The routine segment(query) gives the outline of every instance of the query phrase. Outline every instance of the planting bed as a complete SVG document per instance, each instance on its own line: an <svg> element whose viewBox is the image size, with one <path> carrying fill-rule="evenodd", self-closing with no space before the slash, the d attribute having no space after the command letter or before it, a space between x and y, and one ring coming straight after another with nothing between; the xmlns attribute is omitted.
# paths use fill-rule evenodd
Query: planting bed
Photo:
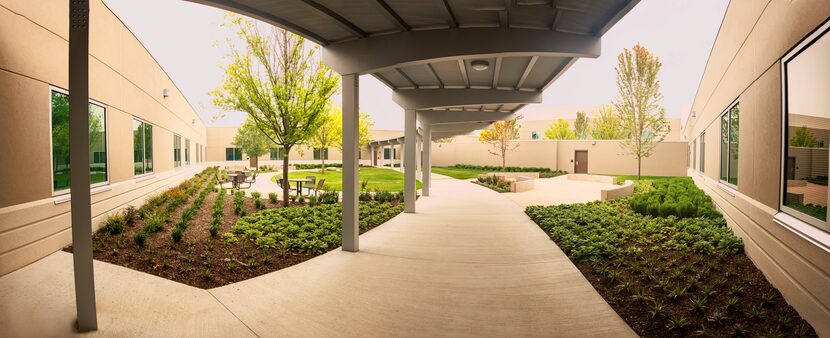
<svg viewBox="0 0 830 338"><path fill-rule="evenodd" d="M720 214L710 212L693 186L687 186L682 178L673 183L640 187L638 195L620 200L569 205L528 207L526 212L564 251L594 287L628 324L641 336L654 337L699 335L706 336L814 336L815 332L769 283L743 252L742 242L731 231ZM689 202L703 212L701 217L688 217L690 208L684 207L683 218L679 218L665 208L667 217L640 214L632 210L629 202L641 198L642 194L674 198Z"/></svg>
<svg viewBox="0 0 830 338"><path fill-rule="evenodd" d="M268 196L259 196L255 199L243 191L232 194L228 190L214 188L214 169L209 168L178 186L150 199L139 209L129 209L110 216L103 227L93 235L93 254L95 259L127 267L200 288L211 288L229 284L281 269L307 260L340 246L340 207L335 194L333 199L325 198L315 199L314 205L294 203L288 208L282 208L282 202ZM360 204L361 233L385 222L401 212L403 207L396 199L384 203L372 201ZM324 200L332 204L320 204ZM64 250L71 252L71 246Z"/></svg>

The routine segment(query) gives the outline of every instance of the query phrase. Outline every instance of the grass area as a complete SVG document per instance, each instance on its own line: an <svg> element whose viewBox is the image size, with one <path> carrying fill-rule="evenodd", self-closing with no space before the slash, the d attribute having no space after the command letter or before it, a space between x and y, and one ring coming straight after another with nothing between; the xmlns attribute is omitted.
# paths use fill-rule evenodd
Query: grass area
<svg viewBox="0 0 830 338"><path fill-rule="evenodd" d="M703 193L685 178L659 179L637 182L652 185L652 189L642 189L632 197L611 201L567 205L527 207L526 212L563 250L593 286L638 335L646 337L682 337L694 335L722 337L731 336L814 336L815 332L786 301L744 254L742 241L726 225L724 218L712 208L708 199L699 197ZM667 203L682 199L694 207L706 210L695 218L681 209L683 218L676 217L677 208L666 208ZM636 199L658 203L656 216L650 211L647 202L644 215L632 209L631 202ZM665 217L659 212L661 205L665 210Z"/></svg>
<svg viewBox="0 0 830 338"><path fill-rule="evenodd" d="M617 178L617 184L622 185L627 180L637 181L637 175L603 175L606 176L613 176ZM681 176L641 176L641 180L648 180L652 181L657 180L663 180L676 178Z"/></svg>
<svg viewBox="0 0 830 338"><path fill-rule="evenodd" d="M486 173L486 171L463 169L444 167L432 167L432 172L434 173L443 175L458 179L466 179L477 178L481 174Z"/></svg>
<svg viewBox="0 0 830 338"><path fill-rule="evenodd" d="M108 215L101 229L93 234L93 255L95 259L126 267L197 287L214 288L258 276L303 262L340 245L341 213L336 193L331 193L335 198L324 198L325 194L282 207L275 194L266 198L255 192L249 194L243 190L232 192L215 187L214 168L210 168L159 195L153 196L139 209L130 208ZM360 204L360 233L365 232L385 222L402 211L403 205L399 194L385 193L382 198ZM71 252L71 246L64 250Z"/></svg>
<svg viewBox="0 0 830 338"><path fill-rule="evenodd" d="M359 177L362 185L364 181L367 181L366 188L361 190L368 191L399 191L404 190L404 174L396 170L380 168L368 168L364 167L359 169ZM327 190L342 191L342 172L328 169L322 175L319 170L307 171L299 171L289 172L289 178L306 178L306 176L316 176L317 180L326 179L325 185ZM417 190L421 188L421 181L416 181ZM271 181L276 182L277 176L274 176Z"/></svg>

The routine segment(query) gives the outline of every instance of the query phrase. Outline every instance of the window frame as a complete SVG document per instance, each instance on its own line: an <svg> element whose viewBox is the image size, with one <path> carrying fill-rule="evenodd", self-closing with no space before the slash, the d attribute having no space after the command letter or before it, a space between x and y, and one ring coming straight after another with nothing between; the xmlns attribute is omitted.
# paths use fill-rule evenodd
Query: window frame
<svg viewBox="0 0 830 338"><path fill-rule="evenodd" d="M706 132L704 130L700 135L698 139L699 141L699 156L698 163L699 167L698 171L702 173L705 173L705 141Z"/></svg>
<svg viewBox="0 0 830 338"><path fill-rule="evenodd" d="M739 99L735 99L722 113L718 115L718 121L720 128L719 143L719 159L722 160L723 148L723 136L724 130L722 120L724 116L728 116L727 118L728 124L727 129L731 129L732 118L731 115L731 110L736 107L740 108L739 103L740 103ZM718 182L734 190L738 190L738 186L728 181L732 163L730 150L732 142L731 135L731 130L727 130L728 134L727 143L727 157L726 180L722 180L721 171L723 164L719 163L720 165L718 175ZM737 172L735 177L737 180Z"/></svg>
<svg viewBox="0 0 830 338"><path fill-rule="evenodd" d="M227 147L225 148L226 152L226 160L224 161L243 161L244 159L243 154L240 148L234 147ZM229 149L233 149L232 153L233 155L233 159L228 160L227 157L227 150ZM237 154L238 151L239 157L237 160L236 158L238 157L234 156Z"/></svg>
<svg viewBox="0 0 830 338"><path fill-rule="evenodd" d="M135 170L133 170L133 178L139 178L151 175L155 173L154 153L151 157L151 164L149 172L146 168L147 158L147 150L146 129L142 128L143 147L144 161L144 172L141 174L135 174ZM132 116L132 122L137 121L140 123L153 127L153 138L155 138L155 125L143 119L139 118L135 116ZM133 143L133 151L135 146ZM153 146L151 150L155 148ZM131 129L132 131L132 124ZM131 137L132 140L132 134ZM151 141L152 144L152 138Z"/></svg>
<svg viewBox="0 0 830 338"><path fill-rule="evenodd" d="M787 72L787 67L788 63L797 57L826 35L830 37L830 19L828 19L807 35L779 60L781 75L781 111L782 115L781 134L781 150L779 184L779 212L805 223L810 226L826 233L830 232L830 215L824 220L819 219L784 204L786 196L786 165L788 154L788 148L789 134ZM830 190L828 193L828 203L830 203ZM777 219L786 217L777 217ZM799 231L805 233L805 231Z"/></svg>
<svg viewBox="0 0 830 338"><path fill-rule="evenodd" d="M50 181L51 197L67 195L71 192L71 188L55 190L54 179L54 144L52 136L52 122L53 118L52 93L55 92L70 96L69 91L62 88L50 85L47 98L48 99L49 113L48 124L50 132L49 139L49 148L50 152L49 156L50 164ZM94 183L89 184L91 189L110 185L111 170L110 163L109 125L108 106L101 102L90 98L88 103L96 105L104 109L104 128L105 140L104 144L106 153L106 180L102 182Z"/></svg>
<svg viewBox="0 0 830 338"><path fill-rule="evenodd" d="M190 155L190 140L186 138L185 139L184 152L185 162L184 166L188 166L191 164Z"/></svg>
<svg viewBox="0 0 830 338"><path fill-rule="evenodd" d="M173 162L173 166L174 168L178 168L182 167L182 154L181 149L182 145L181 140L181 136L177 134L173 133L173 156L174 154ZM178 147L177 149L177 145L178 143Z"/></svg>

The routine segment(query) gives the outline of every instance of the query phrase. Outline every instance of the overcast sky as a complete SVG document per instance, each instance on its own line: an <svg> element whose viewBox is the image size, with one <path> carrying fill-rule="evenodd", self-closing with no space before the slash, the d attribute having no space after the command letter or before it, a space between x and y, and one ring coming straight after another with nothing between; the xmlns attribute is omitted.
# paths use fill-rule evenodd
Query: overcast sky
<svg viewBox="0 0 830 338"><path fill-rule="evenodd" d="M729 0L642 0L635 8L602 37L602 56L596 59L581 59L544 92L543 104L530 105L519 112L528 119L552 119L560 117L571 118L579 110L589 111L599 105L611 102L617 95L614 68L617 62L616 57L624 48L630 48L639 42L658 56L663 65L660 75L664 105L668 116L678 117L690 108L711 47ZM220 26L225 12L218 9L180 0L104 0L152 53L208 125L239 125L246 116L241 113L227 113L223 119L211 120L221 112L213 106L208 92L220 84L223 72L221 66L227 53L225 42L228 31ZM370 113L377 129L403 129L403 110L391 101L392 94L390 89L370 76L362 76L360 86L360 110ZM335 104L340 105L338 96Z"/></svg>

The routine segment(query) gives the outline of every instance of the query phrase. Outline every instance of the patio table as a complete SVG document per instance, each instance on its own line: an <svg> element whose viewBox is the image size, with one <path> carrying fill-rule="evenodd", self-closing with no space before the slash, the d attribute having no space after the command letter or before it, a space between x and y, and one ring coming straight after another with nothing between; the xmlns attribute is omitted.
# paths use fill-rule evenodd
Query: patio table
<svg viewBox="0 0 830 338"><path fill-rule="evenodd" d="M302 185L305 183L309 183L312 181L309 179L304 178L300 178L298 179L288 179L289 182L296 182L298 194L301 195L302 195Z"/></svg>
<svg viewBox="0 0 830 338"><path fill-rule="evenodd" d="M244 179L245 178L245 174L241 172L238 172L234 173L228 173L227 175L230 180L231 180L233 190L234 189L239 189L239 187L241 183Z"/></svg>

